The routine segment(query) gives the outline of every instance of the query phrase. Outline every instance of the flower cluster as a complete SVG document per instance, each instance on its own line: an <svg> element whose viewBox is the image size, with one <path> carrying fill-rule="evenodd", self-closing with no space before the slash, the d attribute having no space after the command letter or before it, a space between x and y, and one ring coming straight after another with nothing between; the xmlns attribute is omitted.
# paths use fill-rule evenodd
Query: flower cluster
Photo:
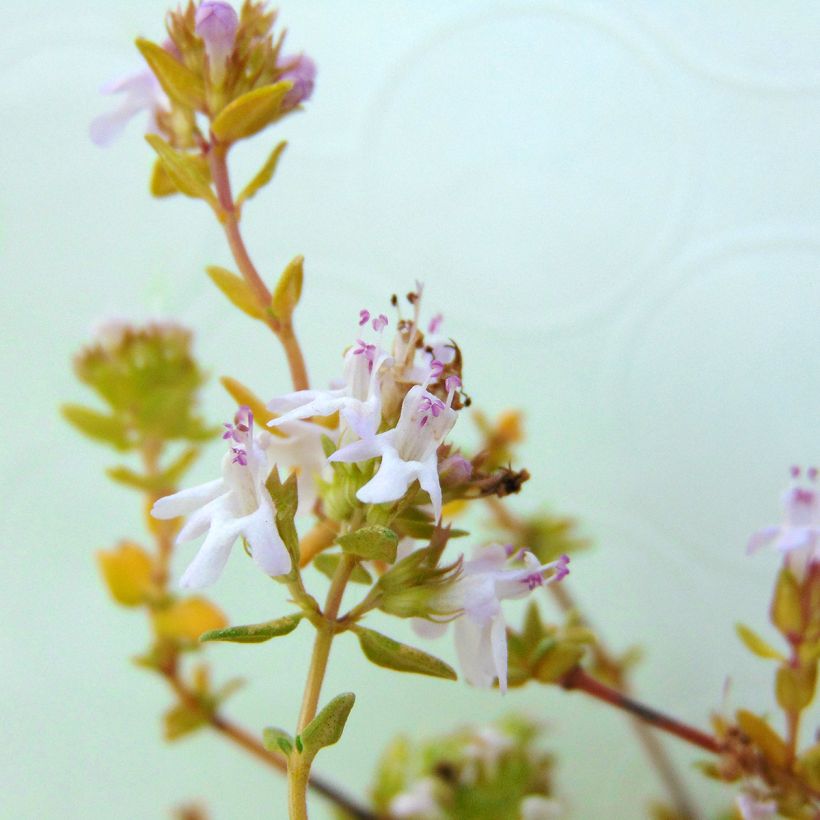
<svg viewBox="0 0 820 820"><path fill-rule="evenodd" d="M341 386L288 393L270 400L268 430L255 431L251 409L242 406L222 436L227 445L220 479L158 500L152 509L156 518L188 517L176 540L182 544L207 532L207 537L182 579L183 586L199 587L213 583L222 571L233 543L241 536L256 564L269 576L285 576L294 569L276 525L276 505L266 484L272 469L296 471L301 513L324 515L330 506L346 528L363 519L390 525L402 542L394 560L373 567L384 578L377 603L387 612L415 617L416 629L428 638L441 634L454 619L457 653L467 681L478 686L507 686L506 626L500 602L523 597L545 584L561 580L567 573L568 556L541 563L530 551L496 544L480 548L471 561L459 556L449 567L440 566L440 553L429 563L401 561L417 547L419 531L433 533L441 523L446 492L448 500L475 495L472 464L446 441L463 406L460 355L455 344L442 339L440 313L427 325L428 336L421 330L421 284L407 296L414 312L406 319L398 311L396 335L389 347L384 337L391 322L385 314L360 310L358 335L344 353ZM332 498L341 493L349 504L341 513ZM407 523L409 515L415 522L415 529Z"/></svg>

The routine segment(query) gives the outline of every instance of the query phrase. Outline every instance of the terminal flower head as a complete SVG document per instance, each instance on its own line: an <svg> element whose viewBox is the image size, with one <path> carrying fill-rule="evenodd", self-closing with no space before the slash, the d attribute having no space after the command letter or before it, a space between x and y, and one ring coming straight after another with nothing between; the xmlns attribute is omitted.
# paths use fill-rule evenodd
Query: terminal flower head
<svg viewBox="0 0 820 820"><path fill-rule="evenodd" d="M222 478L159 499L153 506L152 515L160 519L170 519L187 515L187 520L177 536L177 544L190 541L207 532L207 536L196 556L183 575L179 585L185 587L200 588L214 583L222 572L234 543L239 536L245 538L254 562L268 575L275 576L287 573L291 567L290 559L276 528L273 502L265 485L271 467L267 451L270 437L266 432L254 437L252 412L245 406L239 408L233 422L226 424L223 436L229 449L222 460Z"/></svg>
<svg viewBox="0 0 820 820"><path fill-rule="evenodd" d="M763 528L754 534L748 542L747 553L753 553L766 546L771 545L784 554L788 565L798 578L802 578L808 566L820 558L820 494L817 483L818 475L818 468L812 467L805 471L805 480L802 470L795 465L791 470L792 482L782 494L781 501L784 512L784 518L781 524Z"/></svg>
<svg viewBox="0 0 820 820"><path fill-rule="evenodd" d="M406 393L396 427L383 433L348 444L330 456L330 461L358 462L381 456L381 463L374 477L357 491L357 498L365 503L378 504L397 500L403 497L412 483L417 480L430 497L436 520L441 516L442 501L437 452L439 446L455 424L456 412L451 408L454 386L445 402L429 392L424 385L415 385Z"/></svg>

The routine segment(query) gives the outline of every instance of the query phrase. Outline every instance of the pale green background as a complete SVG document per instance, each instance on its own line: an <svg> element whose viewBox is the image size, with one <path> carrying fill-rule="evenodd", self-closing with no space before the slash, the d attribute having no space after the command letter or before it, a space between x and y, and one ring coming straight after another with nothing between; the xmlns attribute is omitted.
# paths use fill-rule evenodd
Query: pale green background
<svg viewBox="0 0 820 820"><path fill-rule="evenodd" d="M526 462L534 476L517 504L526 510L542 502L579 517L599 548L575 562L571 584L617 649L640 640L648 654L635 679L645 699L699 725L723 703L724 681L733 681L726 707L771 708L767 669L738 646L731 624L743 619L771 637L765 616L776 557L742 555L748 533L778 517L777 498L790 463L818 461L820 261L820 11L816 3L683 2L304 2L283 9L293 48L308 48L321 69L314 102L279 130L292 142L275 183L247 209L246 228L252 253L269 276L298 252L306 255L307 284L298 322L316 384L332 378L360 306L376 308L420 277L465 351L468 392L491 412L516 404L526 409L532 439ZM102 315L176 316L198 330L197 350L214 374L231 373L271 395L288 387L280 354L264 331L230 312L201 269L230 259L207 209L189 200L153 202L145 191L151 158L136 123L112 149L102 152L87 140L87 122L110 104L95 93L101 82L135 65L134 35L160 37L163 2L7 2L3 6L0 180L0 267L3 276L4 464L1 784L0 815L10 818L161 818L173 804L201 798L217 820L283 816L284 782L206 732L172 748L160 742L158 716L170 701L162 685L127 662L144 644L142 617L111 605L99 582L92 552L141 529L134 497L100 477L116 457L75 436L57 417L58 401L86 399L69 372L69 357ZM361 794L386 740L401 729L426 733L524 708L549 721L549 744L560 753L558 788L576 818L632 818L658 790L620 716L580 697L534 687L501 696L455 684L392 674L364 664L352 639L344 636L334 649L325 693L354 689L360 697L342 744L322 755L320 768ZM229 710L252 728L294 719L308 654L307 631L259 648L217 646L210 654L222 677L239 673L251 681ZM213 593L236 624L283 613L285 596L237 555ZM237 176L249 174L275 139L272 134L237 152ZM688 772L693 788L713 810L732 795ZM215 421L230 414L229 402L212 382L206 406ZM698 755L673 741L668 744L685 770ZM211 477L219 457L214 449L197 469L196 479ZM400 639L410 632L395 621L384 627ZM455 437L470 437L465 419Z"/></svg>

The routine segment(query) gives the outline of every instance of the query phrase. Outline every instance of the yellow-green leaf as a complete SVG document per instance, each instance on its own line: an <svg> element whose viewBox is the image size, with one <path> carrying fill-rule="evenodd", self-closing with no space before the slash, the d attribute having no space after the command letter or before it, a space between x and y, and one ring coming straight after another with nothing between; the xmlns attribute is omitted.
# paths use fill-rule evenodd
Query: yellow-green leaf
<svg viewBox="0 0 820 820"><path fill-rule="evenodd" d="M341 536L337 539L344 552L369 560L381 560L392 564L396 559L398 538L392 530L386 527L373 525L364 527Z"/></svg>
<svg viewBox="0 0 820 820"><path fill-rule="evenodd" d="M737 634L748 649L753 653L762 658L784 661L784 656L780 652L769 644L752 630L741 623L737 623L736 628Z"/></svg>
<svg viewBox="0 0 820 820"><path fill-rule="evenodd" d="M804 752L797 761L796 769L798 774L810 787L816 791L820 791L820 743L817 743Z"/></svg>
<svg viewBox="0 0 820 820"><path fill-rule="evenodd" d="M97 552L97 557L100 569L109 591L114 599L123 606L133 607L142 604L154 590L153 575L153 561L147 552L134 543L124 542L115 549Z"/></svg>
<svg viewBox="0 0 820 820"><path fill-rule="evenodd" d="M799 713L809 705L813 699L816 687L817 673L816 667L807 667L795 668L787 666L781 666L777 672L775 690L778 703L784 711L795 714Z"/></svg>
<svg viewBox="0 0 820 820"><path fill-rule="evenodd" d="M266 727L263 731L263 743L268 750L275 753L282 753L288 756L292 753L294 742L293 738L290 733L283 729L278 727Z"/></svg>
<svg viewBox="0 0 820 820"><path fill-rule="evenodd" d="M737 721L740 728L762 752L770 763L779 768L785 767L787 762L787 753L785 743L775 731L761 718L747 710L740 709L737 713Z"/></svg>
<svg viewBox="0 0 820 820"><path fill-rule="evenodd" d="M332 699L301 732L300 738L302 749L306 757L312 759L320 749L336 743L341 738L346 722L355 702L355 695L351 693L344 693Z"/></svg>
<svg viewBox="0 0 820 820"><path fill-rule="evenodd" d="M210 631L200 635L200 642L217 641L223 641L239 643L258 643L267 641L273 638L286 635L295 630L304 616L300 613L296 613L263 623L229 627Z"/></svg>
<svg viewBox="0 0 820 820"><path fill-rule="evenodd" d="M79 431L90 438L106 443L121 451L125 451L134 447L127 428L119 419L79 405L67 404L61 407L62 416Z"/></svg>
<svg viewBox="0 0 820 820"><path fill-rule="evenodd" d="M278 83L258 88L244 94L231 102L216 116L211 125L212 132L222 143L229 143L251 136L260 131L276 119L280 113L282 101L293 85L291 81L283 81Z"/></svg>
<svg viewBox="0 0 820 820"><path fill-rule="evenodd" d="M799 587L794 575L785 567L779 572L771 608L772 621L785 636L798 635L802 633L804 625L803 620L803 610Z"/></svg>
<svg viewBox="0 0 820 820"><path fill-rule="evenodd" d="M305 259L301 256L297 256L290 262L281 275L271 297L271 309L276 318L282 320L289 319L298 303L301 295L303 280L303 264Z"/></svg>
<svg viewBox="0 0 820 820"><path fill-rule="evenodd" d="M138 38L135 43L164 90L172 100L187 108L198 109L204 108L205 96L204 82L200 78L181 63L171 54L160 46L148 40Z"/></svg>
<svg viewBox="0 0 820 820"><path fill-rule="evenodd" d="M150 193L157 198L167 197L179 193L179 190L169 175L162 161L157 157L152 170L152 174L150 182ZM205 178L210 181L210 167L206 158L200 155L190 155L198 165Z"/></svg>
<svg viewBox="0 0 820 820"><path fill-rule="evenodd" d="M239 276L220 266L207 266L206 271L210 278L229 300L234 305L248 315L255 319L262 320L264 314L263 310L247 283Z"/></svg>
<svg viewBox="0 0 820 820"><path fill-rule="evenodd" d="M270 182L276 170L280 158L287 145L287 141L281 141L275 147L265 163L259 171L240 193L237 200L237 206L241 206L246 201L252 198L259 190Z"/></svg>
<svg viewBox="0 0 820 820"><path fill-rule="evenodd" d="M216 207L216 199L210 187L210 179L203 169L201 158L194 155L178 151L173 148L164 140L155 134L148 134L145 138L157 153L169 178L180 192L190 197L204 199Z"/></svg>
<svg viewBox="0 0 820 820"><path fill-rule="evenodd" d="M378 632L355 625L354 630L359 640L363 653L374 664L393 670L427 675L452 680L458 679L455 671L447 664L439 659L411 646L405 645Z"/></svg>

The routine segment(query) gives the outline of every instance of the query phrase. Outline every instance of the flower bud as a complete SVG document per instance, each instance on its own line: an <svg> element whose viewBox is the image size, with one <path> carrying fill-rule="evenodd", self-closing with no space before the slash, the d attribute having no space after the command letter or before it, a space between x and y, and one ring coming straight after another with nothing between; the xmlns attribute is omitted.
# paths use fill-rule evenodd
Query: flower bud
<svg viewBox="0 0 820 820"><path fill-rule="evenodd" d="M290 110L309 99L314 90L316 73L316 66L313 60L305 54L293 56L282 58L279 63L285 70L279 79L293 82L293 86L284 99L282 105L282 110Z"/></svg>
<svg viewBox="0 0 820 820"><path fill-rule="evenodd" d="M204 0L197 10L195 20L195 32L204 42L209 64L212 79L215 84L219 84L224 76L225 66L226 61L233 48L239 23L238 17L231 4L218 0Z"/></svg>

